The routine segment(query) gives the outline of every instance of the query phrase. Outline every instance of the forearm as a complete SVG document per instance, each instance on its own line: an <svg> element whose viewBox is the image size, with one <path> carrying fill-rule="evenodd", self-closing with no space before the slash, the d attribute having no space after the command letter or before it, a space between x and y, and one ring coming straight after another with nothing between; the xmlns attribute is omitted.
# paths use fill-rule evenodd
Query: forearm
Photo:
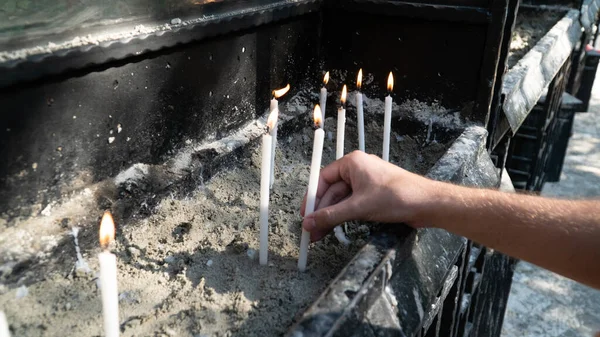
<svg viewBox="0 0 600 337"><path fill-rule="evenodd" d="M574 201L551 199L525 195L511 194L488 190L467 188L443 183L433 184L431 202L425 203L420 221L427 225L432 225L469 238L484 245L521 259L525 260L600 289L600 205L600 201Z"/></svg>

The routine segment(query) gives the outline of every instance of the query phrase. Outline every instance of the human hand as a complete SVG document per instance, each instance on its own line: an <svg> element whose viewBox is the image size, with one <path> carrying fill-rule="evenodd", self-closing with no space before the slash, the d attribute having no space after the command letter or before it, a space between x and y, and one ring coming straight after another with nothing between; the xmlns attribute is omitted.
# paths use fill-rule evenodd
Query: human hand
<svg viewBox="0 0 600 337"><path fill-rule="evenodd" d="M436 182L409 172L399 167L384 161L375 155L370 155L360 151L354 151L329 165L321 170L315 206L316 211L303 219L303 228L311 233L311 241L317 241L321 239L337 225L347 221L356 220L386 222L404 222L414 227L420 227L420 213L426 203L432 200ZM301 206L301 215L305 216L306 195Z"/></svg>

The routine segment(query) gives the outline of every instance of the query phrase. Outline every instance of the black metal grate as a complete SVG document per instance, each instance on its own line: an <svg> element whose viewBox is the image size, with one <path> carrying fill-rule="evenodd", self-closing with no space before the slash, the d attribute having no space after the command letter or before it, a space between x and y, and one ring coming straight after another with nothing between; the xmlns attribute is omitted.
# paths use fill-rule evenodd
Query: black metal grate
<svg viewBox="0 0 600 337"><path fill-rule="evenodd" d="M514 261L506 256L471 242L467 243L460 258L450 272L438 297L427 314L422 329L416 336L427 337L500 336L505 307L512 280Z"/></svg>

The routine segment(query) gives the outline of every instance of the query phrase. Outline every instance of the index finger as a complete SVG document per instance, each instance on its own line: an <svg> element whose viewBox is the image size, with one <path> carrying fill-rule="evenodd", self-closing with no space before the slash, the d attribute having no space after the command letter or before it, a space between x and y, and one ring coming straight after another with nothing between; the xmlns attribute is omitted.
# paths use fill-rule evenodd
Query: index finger
<svg viewBox="0 0 600 337"><path fill-rule="evenodd" d="M330 187L332 185L339 181L343 181L340 171L344 157L340 158L342 159L337 160L320 170L319 180L318 184L317 193L317 202L319 201ZM300 208L301 212L301 216L304 216L304 212L306 205L306 191Z"/></svg>

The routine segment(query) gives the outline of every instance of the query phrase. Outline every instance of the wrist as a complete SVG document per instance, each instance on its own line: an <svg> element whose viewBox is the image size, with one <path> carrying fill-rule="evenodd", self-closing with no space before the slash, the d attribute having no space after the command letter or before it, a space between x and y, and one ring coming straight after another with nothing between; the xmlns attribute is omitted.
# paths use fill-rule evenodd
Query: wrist
<svg viewBox="0 0 600 337"><path fill-rule="evenodd" d="M452 195L454 194L452 189L458 187L451 184L427 179L424 180L419 187L420 192L413 208L414 210L414 219L413 221L417 227L438 227L442 228L444 222L440 220L440 216L447 216L454 207L451 204L453 200Z"/></svg>

